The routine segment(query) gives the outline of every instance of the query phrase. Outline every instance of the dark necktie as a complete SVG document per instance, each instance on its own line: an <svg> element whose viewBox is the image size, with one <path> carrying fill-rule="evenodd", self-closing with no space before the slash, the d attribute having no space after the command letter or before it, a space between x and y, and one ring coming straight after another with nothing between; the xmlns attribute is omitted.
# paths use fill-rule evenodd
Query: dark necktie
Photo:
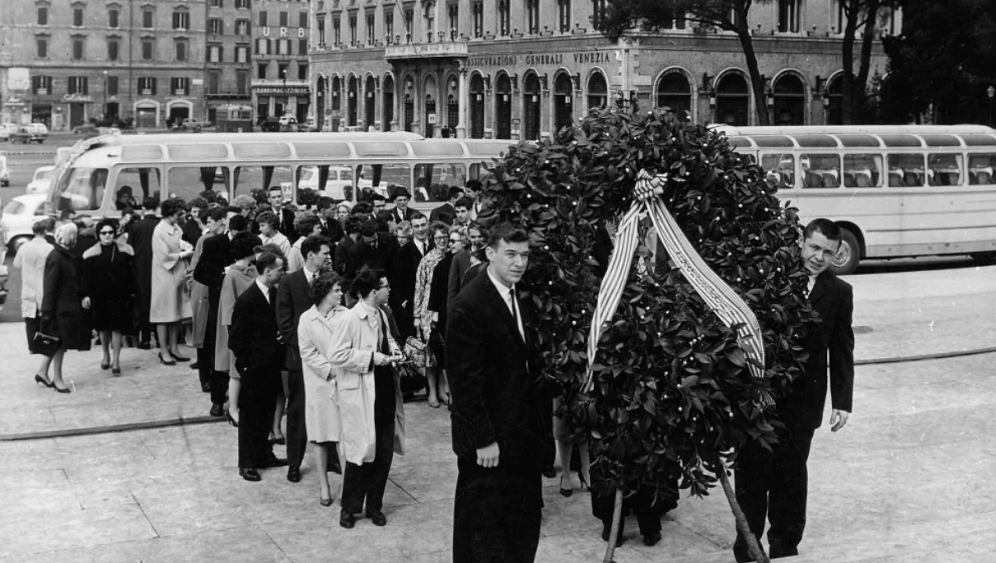
<svg viewBox="0 0 996 563"><path fill-rule="evenodd" d="M519 320L517 302L517 293L514 286L510 290L511 305L512 311L513 321L516 329L524 339L524 336L519 328Z"/></svg>
<svg viewBox="0 0 996 563"><path fill-rule="evenodd" d="M276 288L271 286L268 290L268 300L271 307L275 307L275 300L277 292Z"/></svg>

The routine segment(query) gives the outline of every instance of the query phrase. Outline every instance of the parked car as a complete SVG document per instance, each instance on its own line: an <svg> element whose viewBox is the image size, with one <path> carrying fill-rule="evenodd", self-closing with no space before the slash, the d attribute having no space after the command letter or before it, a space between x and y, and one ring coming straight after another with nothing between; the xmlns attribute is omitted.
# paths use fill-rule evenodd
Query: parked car
<svg viewBox="0 0 996 563"><path fill-rule="evenodd" d="M7 187L10 185L10 173L9 169L7 165L7 159L5 155L0 155L0 186Z"/></svg>
<svg viewBox="0 0 996 563"><path fill-rule="evenodd" d="M26 194L34 194L39 193L44 194L48 192L52 179L55 166L53 165L40 166L36 171L32 179L28 184L26 190Z"/></svg>
<svg viewBox="0 0 996 563"><path fill-rule="evenodd" d="M3 219L8 228L7 237L8 251L13 255L21 246L33 237L32 226L36 221L49 215L50 207L47 194L30 194L13 197L3 209Z"/></svg>
<svg viewBox="0 0 996 563"><path fill-rule="evenodd" d="M10 133L5 126L0 126L0 141L4 141L5 142L10 140Z"/></svg>
<svg viewBox="0 0 996 563"><path fill-rule="evenodd" d="M110 134L119 134L121 133L120 129L113 127L103 127L90 124L86 124L74 128L72 132L75 134L83 135L85 139L101 135Z"/></svg>
<svg viewBox="0 0 996 563"><path fill-rule="evenodd" d="M47 127L44 123L34 122L27 126L34 132L38 135L42 136L43 138L47 138L49 131Z"/></svg>
<svg viewBox="0 0 996 563"><path fill-rule="evenodd" d="M294 116L289 115L285 115L279 118L279 132L299 132L299 126L298 122Z"/></svg>
<svg viewBox="0 0 996 563"><path fill-rule="evenodd" d="M47 132L43 133L40 130L29 125L18 126L17 130L10 135L10 141L13 143L27 144L31 142L43 143L47 136Z"/></svg>
<svg viewBox="0 0 996 563"><path fill-rule="evenodd" d="M202 130L202 129L211 125L210 123L194 118L185 118L176 128L181 131L191 131L198 132Z"/></svg>

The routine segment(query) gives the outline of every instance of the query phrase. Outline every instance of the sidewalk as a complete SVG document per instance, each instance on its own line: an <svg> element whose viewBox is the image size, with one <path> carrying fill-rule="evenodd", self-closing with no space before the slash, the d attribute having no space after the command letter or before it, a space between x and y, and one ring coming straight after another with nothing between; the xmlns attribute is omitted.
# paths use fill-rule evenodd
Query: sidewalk
<svg viewBox="0 0 996 563"><path fill-rule="evenodd" d="M362 518L351 532L337 526L338 509L320 507L312 457L306 457L303 482L291 485L279 469L263 471L262 484L245 483L236 474L236 430L223 423L190 424L128 432L0 442L0 494L5 508L0 518L0 562L45 561L281 562L402 561L409 563L449 561L456 468L450 446L448 413L422 402L406 405L409 454L395 459L386 504L389 526L378 529ZM996 449L996 371L992 366L995 354L857 367L853 418L843 432L831 434L825 426L817 432L810 461L809 519L800 562L996 561L996 485L992 479ZM67 353L65 371L76 392L61 396L30 381L37 360L27 355L22 323L0 323L0 434L4 439L36 432L60 432L109 425L204 419L210 404L190 367L162 367L151 351L124 350L122 375L116 378L99 369L100 350ZM996 267L968 270L854 276L857 358L864 360L996 346ZM704 499L685 498L664 520L663 541L656 547L644 547L632 517L626 524L627 543L617 551L616 562L732 562L733 520L720 488ZM546 479L539 562L601 561L605 545L599 537L600 523L591 516L588 493L576 490L570 499L558 494L559 479Z"/></svg>

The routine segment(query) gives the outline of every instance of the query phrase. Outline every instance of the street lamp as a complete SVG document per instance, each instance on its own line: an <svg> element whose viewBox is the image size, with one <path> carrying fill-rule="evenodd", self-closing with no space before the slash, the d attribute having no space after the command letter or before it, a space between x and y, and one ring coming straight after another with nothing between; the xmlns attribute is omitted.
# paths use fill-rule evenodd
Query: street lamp
<svg viewBox="0 0 996 563"><path fill-rule="evenodd" d="M993 124L993 104L994 96L996 96L996 86L990 85L986 90L989 101L989 114L988 124L991 128Z"/></svg>

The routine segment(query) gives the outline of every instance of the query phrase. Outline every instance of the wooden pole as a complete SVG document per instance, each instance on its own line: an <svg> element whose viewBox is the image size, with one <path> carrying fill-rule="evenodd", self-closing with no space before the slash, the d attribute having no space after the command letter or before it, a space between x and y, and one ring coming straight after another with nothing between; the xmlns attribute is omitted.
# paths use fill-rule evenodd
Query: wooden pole
<svg viewBox="0 0 996 563"><path fill-rule="evenodd" d="M769 559L758 543L757 539L750 530L744 514L738 502L737 502L735 493L729 481L725 467L722 467L719 473L721 483L732 511L735 517L737 527L741 534L746 538L749 553L757 563L769 563Z"/></svg>
<svg viewBox="0 0 996 563"><path fill-rule="evenodd" d="M605 556L602 563L614 563L613 558L616 545L616 539L619 531L622 515L623 493L622 489L616 488L615 495L612 523Z"/></svg>

